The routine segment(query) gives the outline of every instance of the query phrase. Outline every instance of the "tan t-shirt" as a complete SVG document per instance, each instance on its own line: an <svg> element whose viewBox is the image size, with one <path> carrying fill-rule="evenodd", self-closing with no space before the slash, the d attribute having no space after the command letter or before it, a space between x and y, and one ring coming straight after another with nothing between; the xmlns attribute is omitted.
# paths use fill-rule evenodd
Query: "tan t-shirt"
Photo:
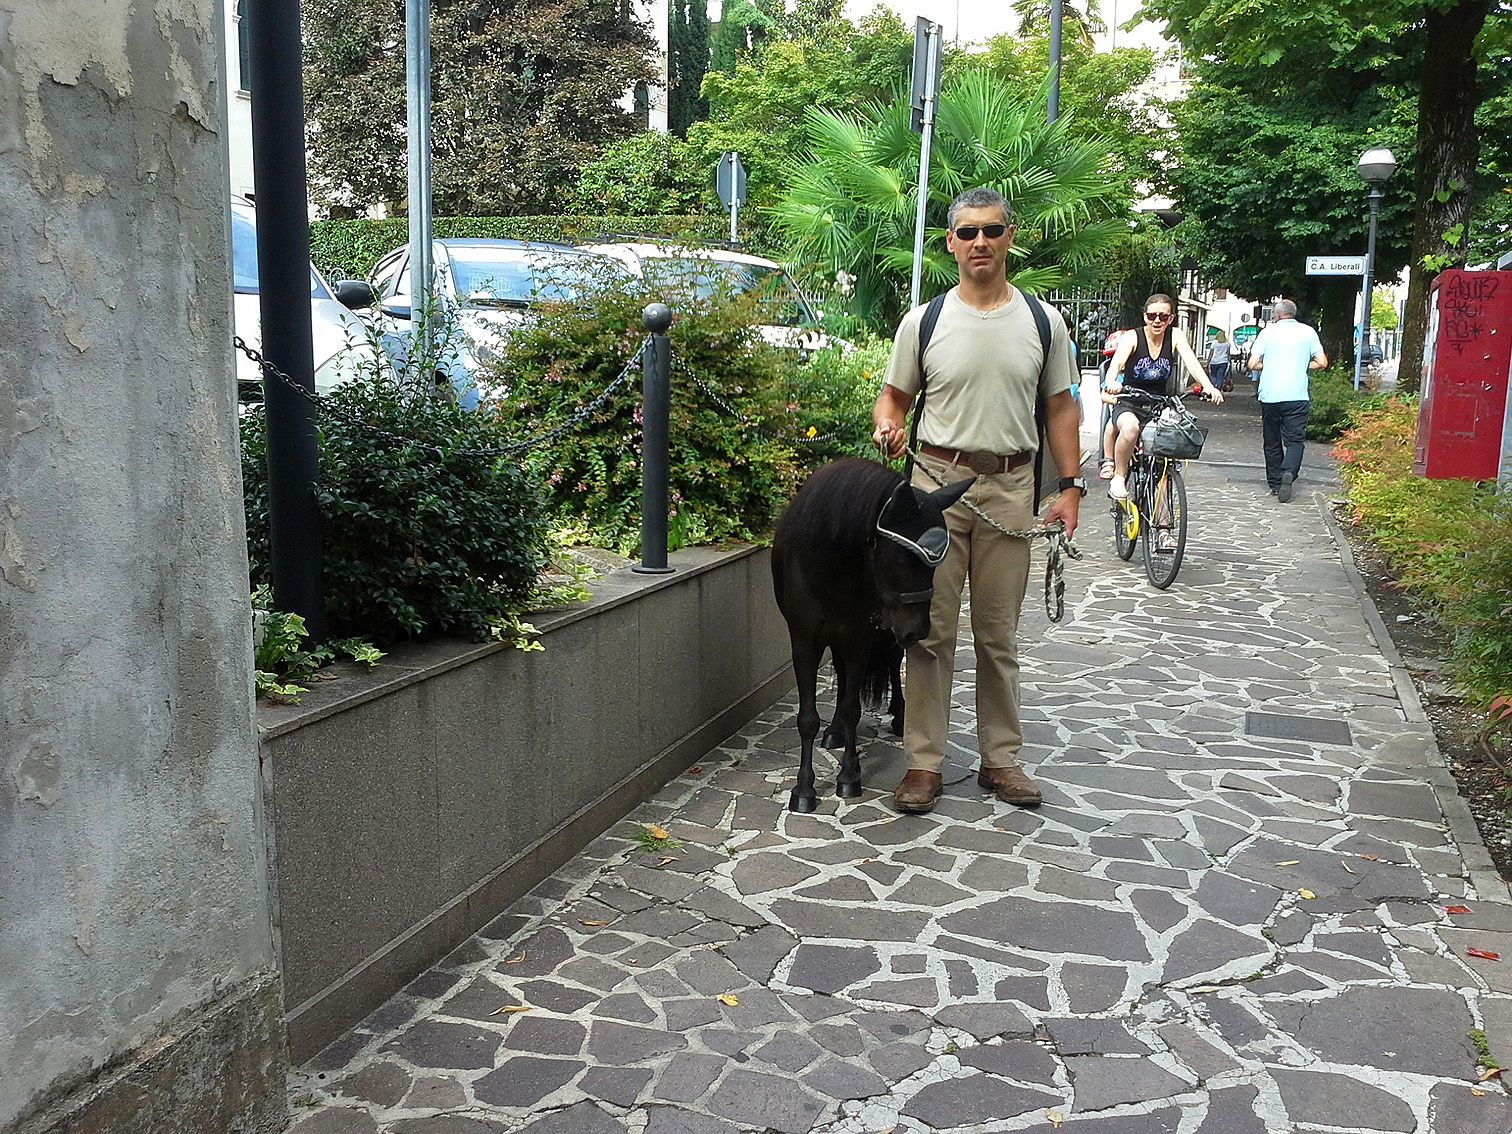
<svg viewBox="0 0 1512 1134"><path fill-rule="evenodd" d="M1035 421L1036 384L1046 397L1069 389L1077 377L1064 318L1047 305L1051 334L1050 358L1040 382L1043 353L1034 317L1023 294L1015 288L1010 302L990 312L980 312L962 301L954 288L947 295L924 358L927 392L918 440L967 451L983 450L1004 456L1038 449ZM885 382L912 396L920 389L918 358L919 327L926 305L908 311L897 330Z"/></svg>

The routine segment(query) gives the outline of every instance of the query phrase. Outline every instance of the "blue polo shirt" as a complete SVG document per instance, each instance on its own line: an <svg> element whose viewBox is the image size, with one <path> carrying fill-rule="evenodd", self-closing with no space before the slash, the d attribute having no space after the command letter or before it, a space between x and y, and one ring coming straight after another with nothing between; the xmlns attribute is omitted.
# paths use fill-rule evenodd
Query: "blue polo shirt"
<svg viewBox="0 0 1512 1134"><path fill-rule="evenodd" d="M1292 318L1279 320L1265 327L1254 340L1249 356L1251 361L1259 358L1263 359L1257 398L1262 402L1308 401L1308 365L1313 355L1323 353L1321 344L1315 329Z"/></svg>

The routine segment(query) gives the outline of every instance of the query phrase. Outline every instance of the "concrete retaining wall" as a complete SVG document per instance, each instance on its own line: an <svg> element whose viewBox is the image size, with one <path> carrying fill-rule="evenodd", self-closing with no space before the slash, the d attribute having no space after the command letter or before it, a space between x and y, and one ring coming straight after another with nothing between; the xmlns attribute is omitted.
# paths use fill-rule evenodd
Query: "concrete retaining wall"
<svg viewBox="0 0 1512 1134"><path fill-rule="evenodd" d="M791 685L788 633L772 598L769 551L749 548L727 553L696 549L673 554L674 575L649 577L619 570L594 585L595 598L581 609L535 618L546 649L528 654L503 645L440 644L399 648L374 671L342 666L342 679L313 689L299 706L266 707L258 712L274 837L274 869L291 1053L296 1062L312 1055L489 920L608 826L786 691Z"/></svg>

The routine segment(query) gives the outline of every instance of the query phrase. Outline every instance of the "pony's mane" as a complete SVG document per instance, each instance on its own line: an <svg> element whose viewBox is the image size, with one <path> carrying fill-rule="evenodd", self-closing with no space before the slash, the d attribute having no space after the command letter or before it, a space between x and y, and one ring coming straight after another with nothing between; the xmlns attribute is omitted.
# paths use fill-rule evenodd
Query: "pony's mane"
<svg viewBox="0 0 1512 1134"><path fill-rule="evenodd" d="M872 537L876 520L884 503L902 480L899 473L881 463L843 457L817 470L803 486L784 515L781 526L787 539L806 544L841 546L863 543Z"/></svg>

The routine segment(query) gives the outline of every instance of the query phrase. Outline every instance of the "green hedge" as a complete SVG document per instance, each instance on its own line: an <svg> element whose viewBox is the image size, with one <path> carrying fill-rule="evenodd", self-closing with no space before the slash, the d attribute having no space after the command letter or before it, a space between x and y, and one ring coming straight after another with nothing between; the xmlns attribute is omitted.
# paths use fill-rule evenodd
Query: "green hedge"
<svg viewBox="0 0 1512 1134"><path fill-rule="evenodd" d="M436 238L502 238L573 243L618 239L618 234L656 234L697 242L728 239L727 216L667 215L644 217L593 215L537 215L506 217L436 217L432 223ZM379 220L365 219L323 221L311 223L311 260L329 280L366 278L377 259L408 241L408 221L406 216ZM764 235L757 227L741 225L744 237L752 252L765 247Z"/></svg>

